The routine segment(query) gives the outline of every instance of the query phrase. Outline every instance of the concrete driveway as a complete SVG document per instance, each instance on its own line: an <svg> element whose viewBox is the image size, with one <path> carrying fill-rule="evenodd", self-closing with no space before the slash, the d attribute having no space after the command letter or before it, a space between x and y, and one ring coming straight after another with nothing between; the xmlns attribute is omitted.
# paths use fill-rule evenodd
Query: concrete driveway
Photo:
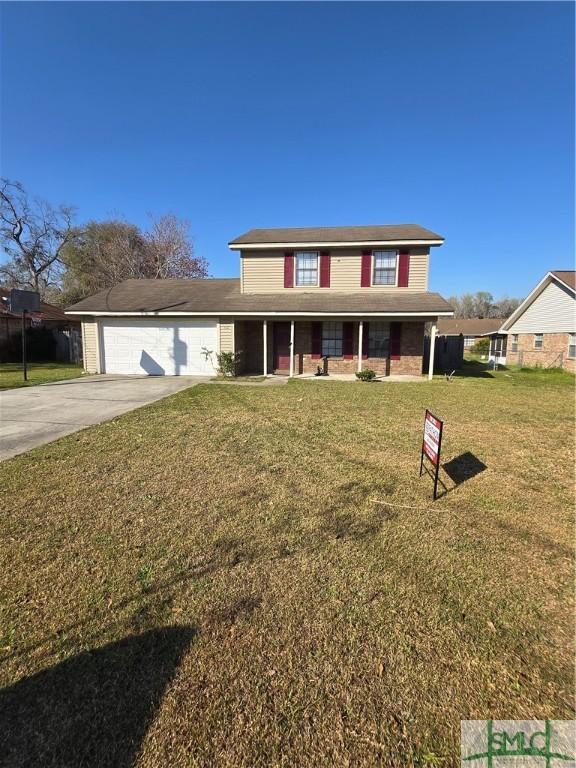
<svg viewBox="0 0 576 768"><path fill-rule="evenodd" d="M99 375L55 382L48 384L10 390L0 392L0 461L50 442L88 426L100 423L194 385L208 381L210 377L154 377Z"/></svg>

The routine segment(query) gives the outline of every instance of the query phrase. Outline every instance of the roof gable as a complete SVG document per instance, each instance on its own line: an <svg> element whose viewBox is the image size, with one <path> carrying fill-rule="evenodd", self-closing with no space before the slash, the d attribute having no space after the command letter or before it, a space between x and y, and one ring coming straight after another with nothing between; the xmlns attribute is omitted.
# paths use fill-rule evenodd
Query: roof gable
<svg viewBox="0 0 576 768"><path fill-rule="evenodd" d="M515 326L534 304L550 286L556 286L555 296L548 297L548 303L547 312L548 316L553 315L557 308L559 314L562 308L569 307L573 315L576 310L576 305L572 306L572 300L576 299L575 277L576 272L567 270L557 270L548 272L519 306L502 325L501 331L508 332ZM545 332L545 328L533 332ZM564 296L568 297L567 302L563 301ZM547 332L555 332L548 328ZM519 332L531 332L522 330Z"/></svg>

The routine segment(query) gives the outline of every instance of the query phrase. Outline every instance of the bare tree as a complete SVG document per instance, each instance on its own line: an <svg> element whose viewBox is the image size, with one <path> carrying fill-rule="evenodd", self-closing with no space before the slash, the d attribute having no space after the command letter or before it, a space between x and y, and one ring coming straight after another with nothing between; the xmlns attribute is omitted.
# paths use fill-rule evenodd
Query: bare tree
<svg viewBox="0 0 576 768"><path fill-rule="evenodd" d="M474 294L466 293L459 296L451 296L448 301L455 310L455 317L460 318L504 318L509 316L519 305L521 300L515 298L505 297L495 300L489 292L479 291Z"/></svg>
<svg viewBox="0 0 576 768"><path fill-rule="evenodd" d="M159 217L150 216L151 222L151 230L146 234L149 262L147 276L157 278L205 278L207 274L207 261L203 258L195 255L189 232L189 222L178 218L172 214L167 214Z"/></svg>
<svg viewBox="0 0 576 768"><path fill-rule="evenodd" d="M63 249L77 237L77 229L73 226L74 208L62 205L55 209L47 201L29 198L22 184L2 178L0 193L0 243L9 260L0 266L0 278L4 284L16 287L27 288L44 294L60 282L62 271L61 260Z"/></svg>
<svg viewBox="0 0 576 768"><path fill-rule="evenodd" d="M79 237L64 249L63 254L66 270L63 279L63 301L71 303L100 290L109 288L126 279L133 278L159 279L164 278L202 278L207 276L207 263L205 259L195 256L188 232L188 223L172 215L167 215L152 219L151 231L143 232L135 225L119 220L88 223Z"/></svg>
<svg viewBox="0 0 576 768"><path fill-rule="evenodd" d="M86 224L81 235L63 249L62 258L66 268L63 278L63 299L65 303L71 303L105 288L111 287L126 279L142 277L148 266L147 240L136 226L124 221L113 220L100 222L93 221Z"/></svg>

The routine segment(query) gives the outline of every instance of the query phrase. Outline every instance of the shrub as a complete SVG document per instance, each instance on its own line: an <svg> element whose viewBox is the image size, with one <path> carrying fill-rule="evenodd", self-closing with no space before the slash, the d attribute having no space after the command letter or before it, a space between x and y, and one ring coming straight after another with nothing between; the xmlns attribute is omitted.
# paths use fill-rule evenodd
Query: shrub
<svg viewBox="0 0 576 768"><path fill-rule="evenodd" d="M218 370L221 375L234 377L238 374L242 352L222 352L217 355Z"/></svg>
<svg viewBox="0 0 576 768"><path fill-rule="evenodd" d="M475 354L486 354L489 352L490 344L490 338L486 337L479 340L475 343L471 349L471 352Z"/></svg>
<svg viewBox="0 0 576 768"><path fill-rule="evenodd" d="M355 373L357 379L363 381L372 381L376 376L376 372L370 369L366 369Z"/></svg>

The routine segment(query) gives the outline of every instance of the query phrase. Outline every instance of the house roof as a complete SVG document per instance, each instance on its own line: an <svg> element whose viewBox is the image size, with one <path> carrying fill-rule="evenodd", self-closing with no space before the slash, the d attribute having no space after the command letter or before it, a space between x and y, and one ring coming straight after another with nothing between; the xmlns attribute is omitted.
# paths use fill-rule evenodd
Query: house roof
<svg viewBox="0 0 576 768"><path fill-rule="evenodd" d="M483 319L473 318L469 319L459 318L448 319L444 318L438 321L438 335L453 335L478 336L497 331L504 321L504 318L487 318Z"/></svg>
<svg viewBox="0 0 576 768"><path fill-rule="evenodd" d="M313 292L291 291L269 294L251 294L241 293L239 279L211 279L199 280L177 279L156 280L144 279L130 279L81 301L67 309L67 313L82 314L160 314L169 315L188 314L219 315L300 314L359 315L382 314L435 315L439 313L452 314L452 307L437 293L400 291L396 292Z"/></svg>
<svg viewBox="0 0 576 768"><path fill-rule="evenodd" d="M576 271L560 270L554 270L549 273L558 279L574 290L576 290Z"/></svg>
<svg viewBox="0 0 576 768"><path fill-rule="evenodd" d="M503 322L500 330L503 332L509 332L507 331L538 297L547 286L553 281L562 284L571 293L576 297L576 271L572 270L551 270L544 276L532 291L509 317Z"/></svg>
<svg viewBox="0 0 576 768"><path fill-rule="evenodd" d="M67 317L63 309L55 305L41 301L39 310L45 320L59 321L68 323L73 322L75 318ZM0 300L0 317L7 317L17 319L21 319L21 313L11 313L8 308L7 302ZM10 289L0 288L0 299L5 299L9 297L10 293Z"/></svg>
<svg viewBox="0 0 576 768"><path fill-rule="evenodd" d="M233 248L242 245L265 245L332 244L336 245L349 244L400 242L427 243L440 245L445 240L442 236L416 224L401 224L397 225L383 225L332 227L252 229L230 241L229 246Z"/></svg>

